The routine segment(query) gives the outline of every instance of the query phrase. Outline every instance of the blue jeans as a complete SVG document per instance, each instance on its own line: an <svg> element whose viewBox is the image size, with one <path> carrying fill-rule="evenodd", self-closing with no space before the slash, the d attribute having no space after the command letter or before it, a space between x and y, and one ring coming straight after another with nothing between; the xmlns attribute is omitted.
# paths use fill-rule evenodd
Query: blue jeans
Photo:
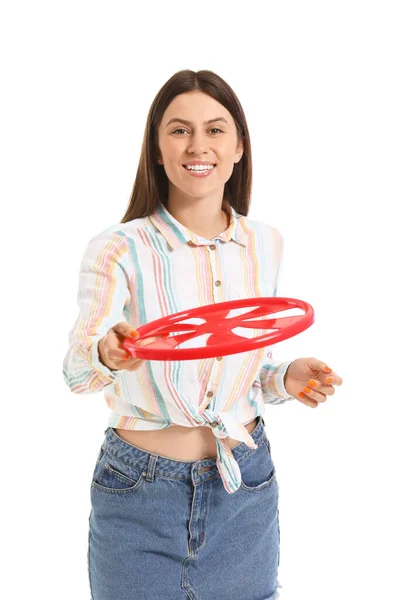
<svg viewBox="0 0 403 600"><path fill-rule="evenodd" d="M254 450L241 441L232 451L242 473L242 486L231 495L225 490L213 458L194 461L178 461L144 451L120 438L114 428L108 427L96 462L91 487L91 511L89 519L88 554L88 571L92 600L274 600L278 598L279 539L278 484L269 441L264 428L264 421L261 415L251 435L258 447Z"/></svg>

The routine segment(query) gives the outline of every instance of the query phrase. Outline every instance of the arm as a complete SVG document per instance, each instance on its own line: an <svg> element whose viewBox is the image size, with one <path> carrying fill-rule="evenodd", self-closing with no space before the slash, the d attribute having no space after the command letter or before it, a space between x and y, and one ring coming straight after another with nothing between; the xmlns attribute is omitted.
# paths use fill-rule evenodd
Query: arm
<svg viewBox="0 0 403 600"><path fill-rule="evenodd" d="M262 388L263 399L265 404L282 404L287 401L295 399L294 397L289 395L284 385L287 370L292 361L283 362L277 361L273 361L262 366L260 373L260 380Z"/></svg>
<svg viewBox="0 0 403 600"><path fill-rule="evenodd" d="M262 365L259 376L261 385L264 402L266 404L282 404L287 401L295 399L294 397L289 395L285 387L285 379L287 370L292 361L272 361ZM275 235L274 250L278 257L276 273L273 288L273 296L277 296L277 287L280 273L282 269L283 261L283 251L284 241L282 236L278 230L274 228ZM269 351L269 357L272 358L272 353Z"/></svg>
<svg viewBox="0 0 403 600"><path fill-rule="evenodd" d="M104 231L90 240L82 259L79 277L79 287L77 301L79 309L79 314L69 334L69 347L63 362L63 375L66 383L72 391L78 394L86 394L98 392L114 382L121 371L112 370L102 363L99 354L98 342L107 332L109 328L121 321L127 320L125 313L130 302L130 295L127 278L123 265L127 258L127 246L125 237Z"/></svg>

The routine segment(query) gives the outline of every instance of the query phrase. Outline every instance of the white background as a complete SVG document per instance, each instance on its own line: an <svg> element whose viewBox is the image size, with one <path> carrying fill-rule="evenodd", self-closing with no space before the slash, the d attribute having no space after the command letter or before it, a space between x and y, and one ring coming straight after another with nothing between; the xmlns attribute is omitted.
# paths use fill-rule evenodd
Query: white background
<svg viewBox="0 0 403 600"><path fill-rule="evenodd" d="M402 203L403 120L401 3L388 1L300 1L188 3L164 2L140 6L136 1L5 2L0 13L1 74L2 324L2 517L3 573L0 594L7 600L38 597L42 600L90 600L86 560L91 477L109 414L103 394L73 395L63 381L62 362L68 346L68 333L76 318L79 263L90 238L124 217L136 172L146 117L153 98L165 81L179 69L213 69L231 85L244 107L251 135L254 167L253 194L250 218L263 220L278 228L285 238L285 258L277 295L304 299L313 305L317 319L311 329L275 347L277 360L316 355L343 377L343 385L316 410L296 401L266 408L265 419L280 488L280 566L281 600L402 599L402 437L402 217L397 215Z"/></svg>

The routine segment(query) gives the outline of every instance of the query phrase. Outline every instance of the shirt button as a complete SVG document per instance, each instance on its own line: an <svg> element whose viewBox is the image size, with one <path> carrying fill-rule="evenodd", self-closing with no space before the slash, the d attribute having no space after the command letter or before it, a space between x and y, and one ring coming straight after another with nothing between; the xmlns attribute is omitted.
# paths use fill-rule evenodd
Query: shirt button
<svg viewBox="0 0 403 600"><path fill-rule="evenodd" d="M220 361L218 360L222 360L223 357L219 356L221 357L216 357L216 360Z"/></svg>
<svg viewBox="0 0 403 600"><path fill-rule="evenodd" d="M213 250L217 249L216 248L216 246L214 245L210 245L210 249Z"/></svg>
<svg viewBox="0 0 403 600"><path fill-rule="evenodd" d="M221 281L219 280L218 279L215 283L216 286L220 286L221 285Z"/></svg>
<svg viewBox="0 0 403 600"><path fill-rule="evenodd" d="M216 427L218 426L218 423L214 421L214 422L211 423L211 427L215 428Z"/></svg>
<svg viewBox="0 0 403 600"><path fill-rule="evenodd" d="M210 398L213 396L213 392L211 391L210 390L207 394L207 397Z"/></svg>

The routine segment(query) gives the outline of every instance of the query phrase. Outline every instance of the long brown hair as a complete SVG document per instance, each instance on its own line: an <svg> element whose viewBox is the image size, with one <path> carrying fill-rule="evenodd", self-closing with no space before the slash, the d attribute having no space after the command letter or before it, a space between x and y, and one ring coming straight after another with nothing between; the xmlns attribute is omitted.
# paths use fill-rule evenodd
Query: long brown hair
<svg viewBox="0 0 403 600"><path fill-rule="evenodd" d="M223 105L231 114L236 125L238 141L241 139L243 143L243 154L241 160L235 164L231 175L224 188L223 209L228 212L228 204L234 208L240 215L247 216L249 210L252 182L252 163L250 138L245 115L241 105L233 90L221 77L209 70L181 70L176 73L164 84L155 97L148 113L137 172L128 207L121 223L137 218L148 216L154 212L159 202L166 204L168 197L168 179L162 165L157 164L158 138L158 128L166 109L174 98L180 94L196 90L206 93Z"/></svg>

